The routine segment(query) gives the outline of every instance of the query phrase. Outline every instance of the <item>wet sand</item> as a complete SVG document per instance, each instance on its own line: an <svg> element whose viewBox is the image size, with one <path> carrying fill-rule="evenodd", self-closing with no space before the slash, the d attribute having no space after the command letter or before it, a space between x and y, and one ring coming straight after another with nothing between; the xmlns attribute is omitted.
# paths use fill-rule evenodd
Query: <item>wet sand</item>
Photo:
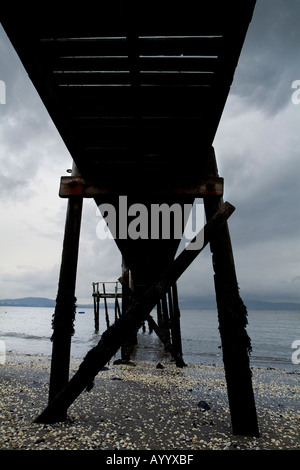
<svg viewBox="0 0 300 470"><path fill-rule="evenodd" d="M300 450L299 427L300 418L299 401L300 371L290 372L277 369L253 368L253 383L261 436L257 438L232 436L224 371L222 367L214 365L191 365L179 370L172 362L163 362L164 369L157 369L155 362L137 362L133 365L116 365L112 362L96 377L94 388L89 392L84 392L69 409L67 422L52 425L34 424L34 420L47 405L50 360L49 356L18 355L9 353L5 365L0 365L0 450L7 450L214 450ZM72 358L71 375L75 372L81 360ZM198 405L201 401L208 405L206 411Z"/></svg>

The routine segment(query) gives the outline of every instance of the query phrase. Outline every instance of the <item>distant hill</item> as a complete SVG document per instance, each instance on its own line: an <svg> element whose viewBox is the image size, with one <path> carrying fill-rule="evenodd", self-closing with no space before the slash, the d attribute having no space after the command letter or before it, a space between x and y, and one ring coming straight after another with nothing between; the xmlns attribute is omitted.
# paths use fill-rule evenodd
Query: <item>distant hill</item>
<svg viewBox="0 0 300 470"><path fill-rule="evenodd" d="M55 307L55 301L47 298L37 297L24 297L26 298L12 299L6 299L0 300L0 306L10 306L29 307Z"/></svg>
<svg viewBox="0 0 300 470"><path fill-rule="evenodd" d="M56 302L56 301L51 299L40 297L24 297L26 298L12 299L4 299L0 300L0 306L7 306L28 307L51 308L55 308ZM93 308L93 304L77 304L77 307L82 308Z"/></svg>
<svg viewBox="0 0 300 470"><path fill-rule="evenodd" d="M0 300L0 306L34 307L47 308L54 308L56 304L55 300L41 297L24 297L26 298L12 299L6 299ZM300 303L291 303L287 302L283 303L266 302L257 300L243 300L248 310L300 310ZM188 298L184 298L180 299L180 309L216 309L216 302L214 299ZM77 304L77 308L93 308L93 304Z"/></svg>

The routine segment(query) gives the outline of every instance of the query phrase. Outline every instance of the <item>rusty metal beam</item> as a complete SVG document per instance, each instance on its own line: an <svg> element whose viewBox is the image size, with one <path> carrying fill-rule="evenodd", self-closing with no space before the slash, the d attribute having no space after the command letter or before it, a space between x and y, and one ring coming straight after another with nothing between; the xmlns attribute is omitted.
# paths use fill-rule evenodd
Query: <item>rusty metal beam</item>
<svg viewBox="0 0 300 470"><path fill-rule="evenodd" d="M61 181L59 195L62 198L78 197L79 196L87 198L103 197L122 194L122 189L119 185L116 187L107 187L92 181L88 181L81 177L67 176L62 176ZM219 177L210 177L202 180L196 185L169 187L161 187L155 188L152 184L151 191L151 195L158 196L186 195L195 197L214 196L222 197L223 193L223 178ZM124 194L136 194L136 188L134 187L128 188L128 184L125 190L124 186Z"/></svg>

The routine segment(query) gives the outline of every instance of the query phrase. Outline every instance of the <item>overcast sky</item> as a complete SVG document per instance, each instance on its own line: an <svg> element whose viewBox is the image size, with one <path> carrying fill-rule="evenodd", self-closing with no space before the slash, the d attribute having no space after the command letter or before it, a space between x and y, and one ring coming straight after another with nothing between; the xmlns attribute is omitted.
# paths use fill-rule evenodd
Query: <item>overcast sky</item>
<svg viewBox="0 0 300 470"><path fill-rule="evenodd" d="M236 210L229 220L237 273L242 299L300 302L300 250L299 243L300 211L299 207L300 193L300 104L292 103L292 83L300 78L300 0L258 0L252 21L214 144L220 175L225 178L225 199L235 206ZM6 104L0 104L0 214L1 218L0 229L0 299L32 296L56 298L67 200L58 197L60 179L72 165L72 160L0 24L0 79L6 83ZM76 294L79 302L91 302L92 282L99 280L115 280L121 275L121 256L113 240L99 240L96 235L97 218L95 202L85 199L84 204ZM214 294L210 252L208 248L196 260L179 282L180 297L185 295L204 297Z"/></svg>

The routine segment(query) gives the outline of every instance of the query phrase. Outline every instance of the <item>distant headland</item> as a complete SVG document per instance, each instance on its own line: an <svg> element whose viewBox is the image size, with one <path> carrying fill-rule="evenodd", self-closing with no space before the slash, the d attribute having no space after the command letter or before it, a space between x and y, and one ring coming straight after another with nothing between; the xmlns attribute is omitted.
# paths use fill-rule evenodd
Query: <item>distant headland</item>
<svg viewBox="0 0 300 470"><path fill-rule="evenodd" d="M25 298L11 299L4 299L0 300L0 306L28 307L51 308L55 308L56 302L55 300L42 297L23 297ZM280 302L271 302L256 300L243 300L248 310L300 310L300 303ZM214 299L188 298L183 297L180 302L180 309L216 309L216 303ZM83 308L93 308L93 304L82 304L78 303L76 307Z"/></svg>

